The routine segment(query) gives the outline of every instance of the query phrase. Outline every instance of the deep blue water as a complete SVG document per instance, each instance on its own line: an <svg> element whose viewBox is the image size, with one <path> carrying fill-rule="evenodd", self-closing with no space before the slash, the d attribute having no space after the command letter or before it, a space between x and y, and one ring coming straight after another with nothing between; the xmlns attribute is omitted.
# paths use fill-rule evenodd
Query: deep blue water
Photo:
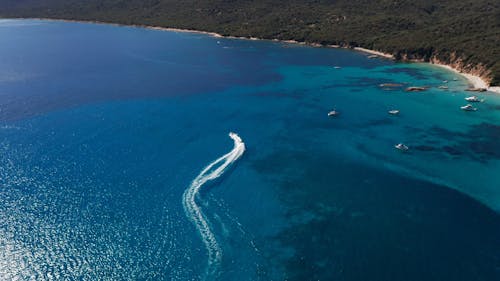
<svg viewBox="0 0 500 281"><path fill-rule="evenodd" d="M0 280L267 280L500 280L500 96L483 92L475 113L459 110L465 103L467 81L453 73L431 65L395 63L384 59L370 59L363 53L272 42L214 38L204 35L105 25L27 20L0 20ZM233 149L233 141L227 134L235 131L245 143L246 151L214 179L203 184L195 200L217 244L206 246L192 213L187 212L183 197L203 168ZM431 86L426 92L407 93L404 86ZM400 141L411 147L407 154L393 149ZM405 83L402 87L382 89L380 83ZM334 119L326 116L333 107L342 113ZM209 250L216 250L219 258L210 263ZM401 109L399 117L386 114L389 109ZM447 79L449 90L437 89ZM218 165L206 172L216 172Z"/></svg>

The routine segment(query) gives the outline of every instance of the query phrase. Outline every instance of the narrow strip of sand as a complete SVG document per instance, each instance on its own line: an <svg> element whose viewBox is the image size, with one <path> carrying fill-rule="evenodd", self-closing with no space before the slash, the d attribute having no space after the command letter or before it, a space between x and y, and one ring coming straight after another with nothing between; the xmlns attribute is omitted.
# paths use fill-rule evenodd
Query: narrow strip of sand
<svg viewBox="0 0 500 281"><path fill-rule="evenodd" d="M443 64L431 63L434 65L445 68L458 74L461 75L466 78L471 86L471 87L476 88L481 88L486 89L491 92L500 93L500 87L489 87L488 83L478 76L462 72L448 65Z"/></svg>
<svg viewBox="0 0 500 281"><path fill-rule="evenodd" d="M390 59L394 59L394 56L391 54L369 49L358 47L354 47L354 51L355 50L379 56Z"/></svg>

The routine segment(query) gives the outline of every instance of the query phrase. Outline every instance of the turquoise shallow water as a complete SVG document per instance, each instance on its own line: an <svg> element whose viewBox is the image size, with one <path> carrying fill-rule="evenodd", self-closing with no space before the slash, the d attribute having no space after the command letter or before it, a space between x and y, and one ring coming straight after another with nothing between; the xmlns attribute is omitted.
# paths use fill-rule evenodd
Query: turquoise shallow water
<svg viewBox="0 0 500 281"><path fill-rule="evenodd" d="M26 20L0 20L0 275L3 279L164 280L498 280L500 276L500 141L500 97L491 93L478 94L485 99L476 112L462 112L467 82L450 71L423 64L402 64L380 59L368 59L364 53L270 42L223 39L202 35L103 25ZM194 200L209 228L209 236L191 211L186 211L186 191L207 165L234 149L228 132L237 132L247 149L214 179L203 184ZM405 93L404 87L385 89L378 86L383 82L432 87L424 92ZM402 154L392 146L403 141L411 150ZM334 119L326 116L333 107L342 113ZM389 109L401 109L400 116L389 116ZM447 79L449 90L437 89ZM200 177L217 170L221 162ZM216 244L204 243L211 236Z"/></svg>

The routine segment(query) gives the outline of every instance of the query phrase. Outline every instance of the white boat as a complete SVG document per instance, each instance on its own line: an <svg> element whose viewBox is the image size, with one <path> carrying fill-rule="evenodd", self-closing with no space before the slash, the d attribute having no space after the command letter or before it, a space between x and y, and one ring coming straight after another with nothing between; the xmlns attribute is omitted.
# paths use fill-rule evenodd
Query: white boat
<svg viewBox="0 0 500 281"><path fill-rule="evenodd" d="M476 111L477 109L478 108L474 108L471 104L467 104L467 105L461 107L462 110L467 111Z"/></svg>
<svg viewBox="0 0 500 281"><path fill-rule="evenodd" d="M409 147L401 143L397 144L394 147L399 150L402 151L408 151L409 149Z"/></svg>
<svg viewBox="0 0 500 281"><path fill-rule="evenodd" d="M397 115L401 112L398 110L391 110L387 112L390 114L393 115Z"/></svg>
<svg viewBox="0 0 500 281"><path fill-rule="evenodd" d="M338 66L334 66L334 69L340 69L342 67Z"/></svg>
<svg viewBox="0 0 500 281"><path fill-rule="evenodd" d="M448 80L444 80L441 82L445 83L448 83Z"/></svg>
<svg viewBox="0 0 500 281"><path fill-rule="evenodd" d="M468 96L470 97L466 97L465 100L469 102L480 102L484 101L480 99L476 96Z"/></svg>
<svg viewBox="0 0 500 281"><path fill-rule="evenodd" d="M440 89L444 89L445 90L450 88L447 86L440 86L438 88Z"/></svg>
<svg viewBox="0 0 500 281"><path fill-rule="evenodd" d="M328 116L331 117L337 116L341 113L337 112L339 111L333 110L329 112L328 111Z"/></svg>

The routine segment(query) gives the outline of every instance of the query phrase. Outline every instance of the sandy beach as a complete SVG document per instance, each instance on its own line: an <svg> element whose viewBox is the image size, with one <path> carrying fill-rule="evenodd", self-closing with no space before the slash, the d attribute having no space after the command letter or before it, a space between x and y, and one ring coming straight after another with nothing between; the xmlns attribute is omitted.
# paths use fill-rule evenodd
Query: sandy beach
<svg viewBox="0 0 500 281"><path fill-rule="evenodd" d="M489 87L487 82L485 81L480 77L470 74L461 72L458 70L451 67L447 65L434 63L430 63L432 64L441 67L445 68L456 73L465 77L469 82L472 88L483 88L488 90L489 91L493 92L500 93L500 87Z"/></svg>
<svg viewBox="0 0 500 281"><path fill-rule="evenodd" d="M488 83L478 76L467 73L462 72L448 65L428 62L418 62L416 63L430 63L430 64L445 68L458 74L461 75L467 79L471 87L476 88L482 88L486 89L491 92L500 93L500 87L489 87ZM387 58L391 59L395 58L391 54L385 53L378 51L358 47L354 47L355 50Z"/></svg>
<svg viewBox="0 0 500 281"><path fill-rule="evenodd" d="M390 59L394 59L394 57L393 55L388 53L384 53L379 51L372 50L360 47L355 47L352 49L359 51L367 53L378 56Z"/></svg>

